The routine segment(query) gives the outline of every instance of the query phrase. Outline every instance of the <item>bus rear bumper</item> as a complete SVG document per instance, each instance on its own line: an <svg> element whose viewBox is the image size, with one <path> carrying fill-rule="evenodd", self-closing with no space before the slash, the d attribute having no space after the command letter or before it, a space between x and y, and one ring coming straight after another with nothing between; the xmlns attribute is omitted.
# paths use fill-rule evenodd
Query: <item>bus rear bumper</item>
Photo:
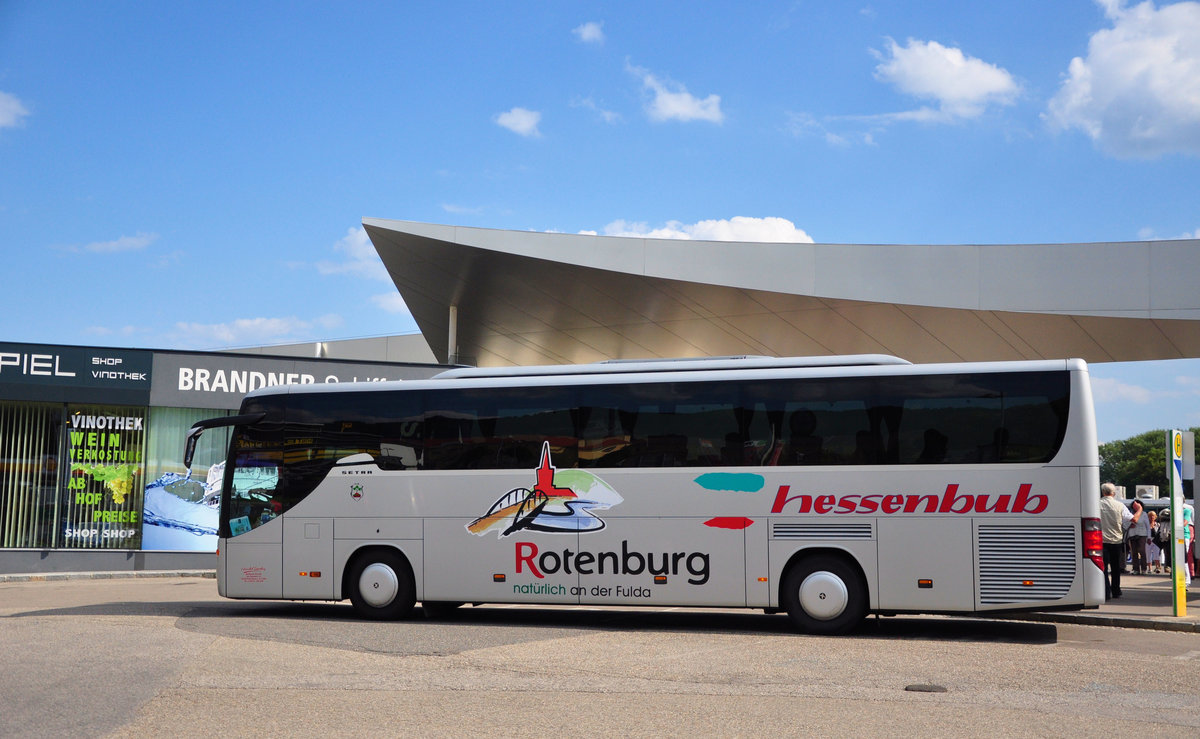
<svg viewBox="0 0 1200 739"><path fill-rule="evenodd" d="M1083 563L1084 569L1083 575L1084 593L1084 607L1089 608L1099 608L1105 601L1104 573L1089 559L1085 559Z"/></svg>

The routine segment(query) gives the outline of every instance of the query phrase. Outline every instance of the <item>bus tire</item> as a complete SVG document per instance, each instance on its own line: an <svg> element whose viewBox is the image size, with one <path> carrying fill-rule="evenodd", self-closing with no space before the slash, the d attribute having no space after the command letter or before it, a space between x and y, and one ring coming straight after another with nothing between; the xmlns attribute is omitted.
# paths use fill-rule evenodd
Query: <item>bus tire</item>
<svg viewBox="0 0 1200 739"><path fill-rule="evenodd" d="M817 635L839 635L847 633L857 627L866 614L868 605L867 590L856 567L843 558L826 553L802 558L790 567L782 581L781 602L793 623L801 632Z"/></svg>
<svg viewBox="0 0 1200 739"><path fill-rule="evenodd" d="M354 609L361 617L373 620L395 620L405 618L410 615L415 603L413 577L407 561L400 553L390 549L373 549L356 557L348 569L346 582Z"/></svg>

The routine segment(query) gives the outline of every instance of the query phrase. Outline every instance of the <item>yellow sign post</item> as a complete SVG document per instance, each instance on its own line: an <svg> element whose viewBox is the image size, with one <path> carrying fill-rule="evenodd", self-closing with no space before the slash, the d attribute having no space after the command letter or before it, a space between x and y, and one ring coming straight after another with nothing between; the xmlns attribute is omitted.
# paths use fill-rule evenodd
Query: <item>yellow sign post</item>
<svg viewBox="0 0 1200 739"><path fill-rule="evenodd" d="M1172 568L1174 616L1179 617L1187 616L1186 593L1189 577L1185 562L1186 548L1183 515L1183 487L1182 482L1184 441L1182 432L1178 430L1169 430L1167 434L1168 469L1170 477L1171 525Z"/></svg>

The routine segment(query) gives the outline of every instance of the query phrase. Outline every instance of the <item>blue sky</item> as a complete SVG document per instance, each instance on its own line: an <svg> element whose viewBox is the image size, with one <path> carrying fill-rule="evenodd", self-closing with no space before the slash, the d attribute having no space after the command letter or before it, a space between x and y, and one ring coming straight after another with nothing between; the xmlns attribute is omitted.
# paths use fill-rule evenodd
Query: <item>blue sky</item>
<svg viewBox="0 0 1200 739"><path fill-rule="evenodd" d="M0 1L0 238L8 268L1 299L1 340L134 347L209 349L414 332L415 328L360 228L364 216L508 229L843 243L1042 243L1200 237L1200 3L1017 2L495 3L46 2ZM1200 425L1200 360L1132 365L1093 365L1101 438L1109 440L1164 426Z"/></svg>

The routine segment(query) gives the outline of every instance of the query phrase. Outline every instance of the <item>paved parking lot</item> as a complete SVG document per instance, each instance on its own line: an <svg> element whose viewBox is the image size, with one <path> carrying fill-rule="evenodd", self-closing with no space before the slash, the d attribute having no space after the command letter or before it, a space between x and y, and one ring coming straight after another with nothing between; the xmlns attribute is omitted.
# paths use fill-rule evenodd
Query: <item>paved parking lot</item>
<svg viewBox="0 0 1200 739"><path fill-rule="evenodd" d="M793 634L786 618L748 611L608 610L502 607L465 608L451 621L366 622L355 619L348 605L229 601L217 597L211 578L158 578L0 583L0 736L108 735L113 736L449 735L475 734L533 736L560 733L597 736L803 734L1080 736L1098 731L1194 737L1200 728L1200 638L1198 634L976 619L902 618L871 620L851 638L819 638Z"/></svg>

